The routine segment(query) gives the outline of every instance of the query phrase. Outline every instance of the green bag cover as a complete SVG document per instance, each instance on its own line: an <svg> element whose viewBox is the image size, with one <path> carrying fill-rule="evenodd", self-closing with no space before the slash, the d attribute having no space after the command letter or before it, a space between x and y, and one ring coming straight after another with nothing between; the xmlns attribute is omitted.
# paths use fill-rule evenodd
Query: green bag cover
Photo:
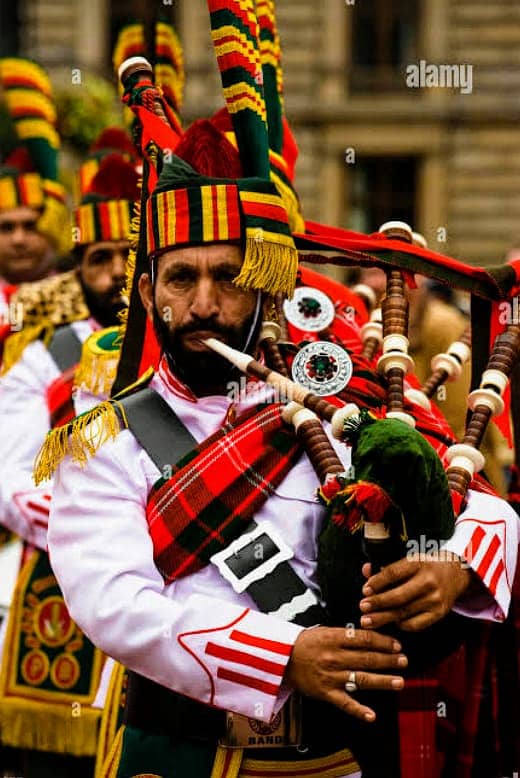
<svg viewBox="0 0 520 778"><path fill-rule="evenodd" d="M417 431L398 419L377 420L365 414L361 414L361 420L347 426L348 439L352 446L353 478L346 484L364 482L376 484L386 492L393 504L386 512L383 519L390 528L396 558L405 557L407 550L407 542L416 540L423 549L426 542L446 540L454 533L455 519L445 471L436 451ZM367 561L362 542L362 530L351 532L344 526L338 526L331 515L344 508L344 500L338 495L331 503L319 537L318 578L331 626L359 625L361 590L365 580L361 573L362 563ZM399 639L404 636L406 645L424 645L424 641L408 633L399 632ZM346 524L349 510L355 510L356 506L346 507ZM426 638L430 630L426 630L422 635ZM364 516L366 522L372 517ZM406 536L402 534L405 526Z"/></svg>

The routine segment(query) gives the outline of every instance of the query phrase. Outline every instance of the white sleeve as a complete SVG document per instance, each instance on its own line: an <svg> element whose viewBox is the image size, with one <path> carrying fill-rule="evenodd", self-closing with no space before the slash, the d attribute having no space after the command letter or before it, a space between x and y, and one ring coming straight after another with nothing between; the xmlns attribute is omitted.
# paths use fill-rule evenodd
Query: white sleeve
<svg viewBox="0 0 520 778"><path fill-rule="evenodd" d="M466 616L498 621L502 621L506 618L511 598L511 588L515 573L518 551L520 521L516 513L506 501L493 495L470 490L468 493L467 506L457 519L454 534L442 547L456 554L465 560L468 565L483 583L485 588L482 597L469 596L461 597L453 610Z"/></svg>
<svg viewBox="0 0 520 778"><path fill-rule="evenodd" d="M21 358L0 380L0 438L2 442L2 454L0 458L0 522L30 543L45 549L50 495L52 486L49 481L36 488L32 476L35 457L50 427L50 419L47 401L47 388L59 375L59 370L42 343L37 341L27 346Z"/></svg>
<svg viewBox="0 0 520 778"><path fill-rule="evenodd" d="M54 488L48 537L51 563L72 616L94 644L129 668L175 691L204 703L267 721L287 699L287 690L282 685L283 675L294 643L302 628L250 609L231 588L229 600L216 593L205 574L207 568L183 580L182 597L176 596L177 583L166 586L153 561L153 549L145 514L148 489L145 455L128 431L122 431L115 440L105 444L82 470L67 458L60 466ZM187 591L186 584L192 580L194 585Z"/></svg>

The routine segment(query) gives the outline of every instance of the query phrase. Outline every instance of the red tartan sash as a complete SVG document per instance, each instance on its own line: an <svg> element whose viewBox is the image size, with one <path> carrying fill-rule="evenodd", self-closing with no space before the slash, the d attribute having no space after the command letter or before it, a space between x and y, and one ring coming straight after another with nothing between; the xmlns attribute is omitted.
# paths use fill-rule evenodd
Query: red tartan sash
<svg viewBox="0 0 520 778"><path fill-rule="evenodd" d="M239 536L249 521L282 481L299 457L301 450L292 430L283 423L281 416L282 405L271 404L260 409L256 408L239 417L234 424L226 424L173 466L173 474L169 479L162 478L153 486L148 499L146 514L153 545L155 564L167 583L194 572L203 567L214 553L223 549Z"/></svg>

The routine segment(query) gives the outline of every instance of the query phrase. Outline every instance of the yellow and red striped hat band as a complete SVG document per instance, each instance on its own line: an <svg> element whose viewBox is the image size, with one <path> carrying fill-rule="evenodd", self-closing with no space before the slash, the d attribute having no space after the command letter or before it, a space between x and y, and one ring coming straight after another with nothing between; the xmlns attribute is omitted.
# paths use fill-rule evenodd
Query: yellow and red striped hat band
<svg viewBox="0 0 520 778"><path fill-rule="evenodd" d="M81 205L74 210L74 241L76 245L83 245L95 242L124 240L129 238L131 220L132 216L133 203L127 200L109 200L100 202L92 202Z"/></svg>
<svg viewBox="0 0 520 778"><path fill-rule="evenodd" d="M42 179L38 173L32 172L16 175L8 175L0 177L0 210L7 210L22 206L38 208L43 207L45 196Z"/></svg>
<svg viewBox="0 0 520 778"><path fill-rule="evenodd" d="M175 189L154 194L147 202L147 254L151 255L160 249L177 245L203 243L209 243L240 240L242 233L238 186L222 183Z"/></svg>

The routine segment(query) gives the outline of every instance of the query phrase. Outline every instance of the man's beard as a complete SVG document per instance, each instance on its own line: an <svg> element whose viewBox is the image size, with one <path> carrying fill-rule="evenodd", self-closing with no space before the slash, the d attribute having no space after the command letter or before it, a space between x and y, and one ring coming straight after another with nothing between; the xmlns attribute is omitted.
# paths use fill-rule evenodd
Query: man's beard
<svg viewBox="0 0 520 778"><path fill-rule="evenodd" d="M80 276L80 282L88 309L95 320L104 327L116 326L120 324L120 320L118 314L125 308L125 304L121 298L114 302L115 297L121 295L123 289L122 285L113 285L105 293L97 292L83 282Z"/></svg>
<svg viewBox="0 0 520 778"><path fill-rule="evenodd" d="M225 343L235 349L244 350L255 318L255 311L241 327L229 327L219 324L212 318L198 320L188 325L181 326L172 332L159 313L154 302L153 313L154 328L162 350L166 355L170 366L178 377L198 394L200 390L216 387L220 388L228 382L239 378L239 372L227 359L210 350L193 352L185 347L182 340L183 336L196 331L211 331L218 339L219 335ZM255 332L249 341L255 346L260 326L260 320L255 325Z"/></svg>

